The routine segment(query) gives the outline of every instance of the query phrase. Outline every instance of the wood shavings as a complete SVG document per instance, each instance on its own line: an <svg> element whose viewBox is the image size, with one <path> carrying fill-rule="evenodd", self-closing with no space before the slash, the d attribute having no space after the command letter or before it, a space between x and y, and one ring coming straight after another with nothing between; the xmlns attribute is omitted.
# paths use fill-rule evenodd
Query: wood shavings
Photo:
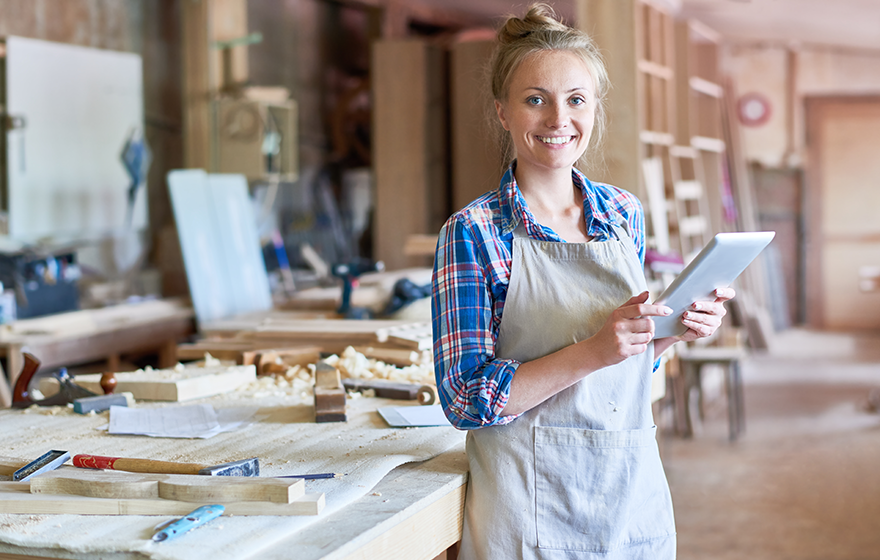
<svg viewBox="0 0 880 560"><path fill-rule="evenodd" d="M398 367L379 360L368 358L350 346L345 349L341 356L329 356L324 361L338 368L343 377L363 379L383 379L391 381L425 384L435 384L433 361L426 361L424 353L412 352L413 356L418 362L410 366Z"/></svg>
<svg viewBox="0 0 880 560"><path fill-rule="evenodd" d="M322 360L340 370L340 376L363 379L376 379L423 384L435 384L433 366L429 352L412 352L411 357L415 363L410 366L398 367L366 356L349 345L340 356L334 355ZM316 364L294 365L286 369L284 373L262 376L249 384L239 388L227 398L247 398L281 397L306 402L312 401ZM349 392L349 398L375 397L375 390L366 390L359 392Z"/></svg>

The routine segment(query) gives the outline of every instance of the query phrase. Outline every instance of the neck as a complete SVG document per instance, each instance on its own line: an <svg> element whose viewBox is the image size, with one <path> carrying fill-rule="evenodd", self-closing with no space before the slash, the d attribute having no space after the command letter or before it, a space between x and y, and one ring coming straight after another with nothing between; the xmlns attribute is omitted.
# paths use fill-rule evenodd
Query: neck
<svg viewBox="0 0 880 560"><path fill-rule="evenodd" d="M522 168L518 166L515 172L517 183L522 194L533 213L537 210L554 215L564 213L573 205L580 206L579 196L575 196L575 189L572 177L572 168L538 170L531 168Z"/></svg>

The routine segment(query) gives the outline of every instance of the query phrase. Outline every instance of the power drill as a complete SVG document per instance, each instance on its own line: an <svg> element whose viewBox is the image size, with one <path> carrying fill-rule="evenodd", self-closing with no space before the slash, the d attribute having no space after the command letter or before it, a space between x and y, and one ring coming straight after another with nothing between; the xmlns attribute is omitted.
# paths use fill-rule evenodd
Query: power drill
<svg viewBox="0 0 880 560"><path fill-rule="evenodd" d="M354 319L366 319L370 318L370 314L369 310L362 308L351 308L351 295L353 286L359 276L368 272L380 272L384 270L384 263L381 261L374 261L370 259L363 258L359 258L347 263L339 263L332 266L331 271L332 275L341 279L343 283L341 302L337 312L344 317Z"/></svg>

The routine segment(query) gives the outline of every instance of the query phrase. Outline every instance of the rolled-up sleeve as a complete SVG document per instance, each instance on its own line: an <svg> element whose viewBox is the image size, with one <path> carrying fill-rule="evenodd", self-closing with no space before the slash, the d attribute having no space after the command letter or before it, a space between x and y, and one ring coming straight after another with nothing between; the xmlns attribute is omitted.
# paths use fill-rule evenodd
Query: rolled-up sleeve
<svg viewBox="0 0 880 560"><path fill-rule="evenodd" d="M476 238L471 230L454 217L441 230L435 256L432 291L432 313L434 366L440 402L448 419L455 427L464 430L508 423L517 416L500 416L509 398L511 382L519 361L495 359L495 334L493 330L493 309L494 303L486 276L486 256L481 244L494 242Z"/></svg>

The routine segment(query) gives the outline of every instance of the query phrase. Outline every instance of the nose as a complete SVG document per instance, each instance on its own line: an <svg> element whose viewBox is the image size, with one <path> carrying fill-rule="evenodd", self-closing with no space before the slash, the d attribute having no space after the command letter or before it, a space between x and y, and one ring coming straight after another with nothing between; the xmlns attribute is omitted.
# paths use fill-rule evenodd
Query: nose
<svg viewBox="0 0 880 560"><path fill-rule="evenodd" d="M564 104L554 103L548 105L546 120L545 124L550 128L555 129L560 129L565 127L568 123L570 119L567 109Z"/></svg>

